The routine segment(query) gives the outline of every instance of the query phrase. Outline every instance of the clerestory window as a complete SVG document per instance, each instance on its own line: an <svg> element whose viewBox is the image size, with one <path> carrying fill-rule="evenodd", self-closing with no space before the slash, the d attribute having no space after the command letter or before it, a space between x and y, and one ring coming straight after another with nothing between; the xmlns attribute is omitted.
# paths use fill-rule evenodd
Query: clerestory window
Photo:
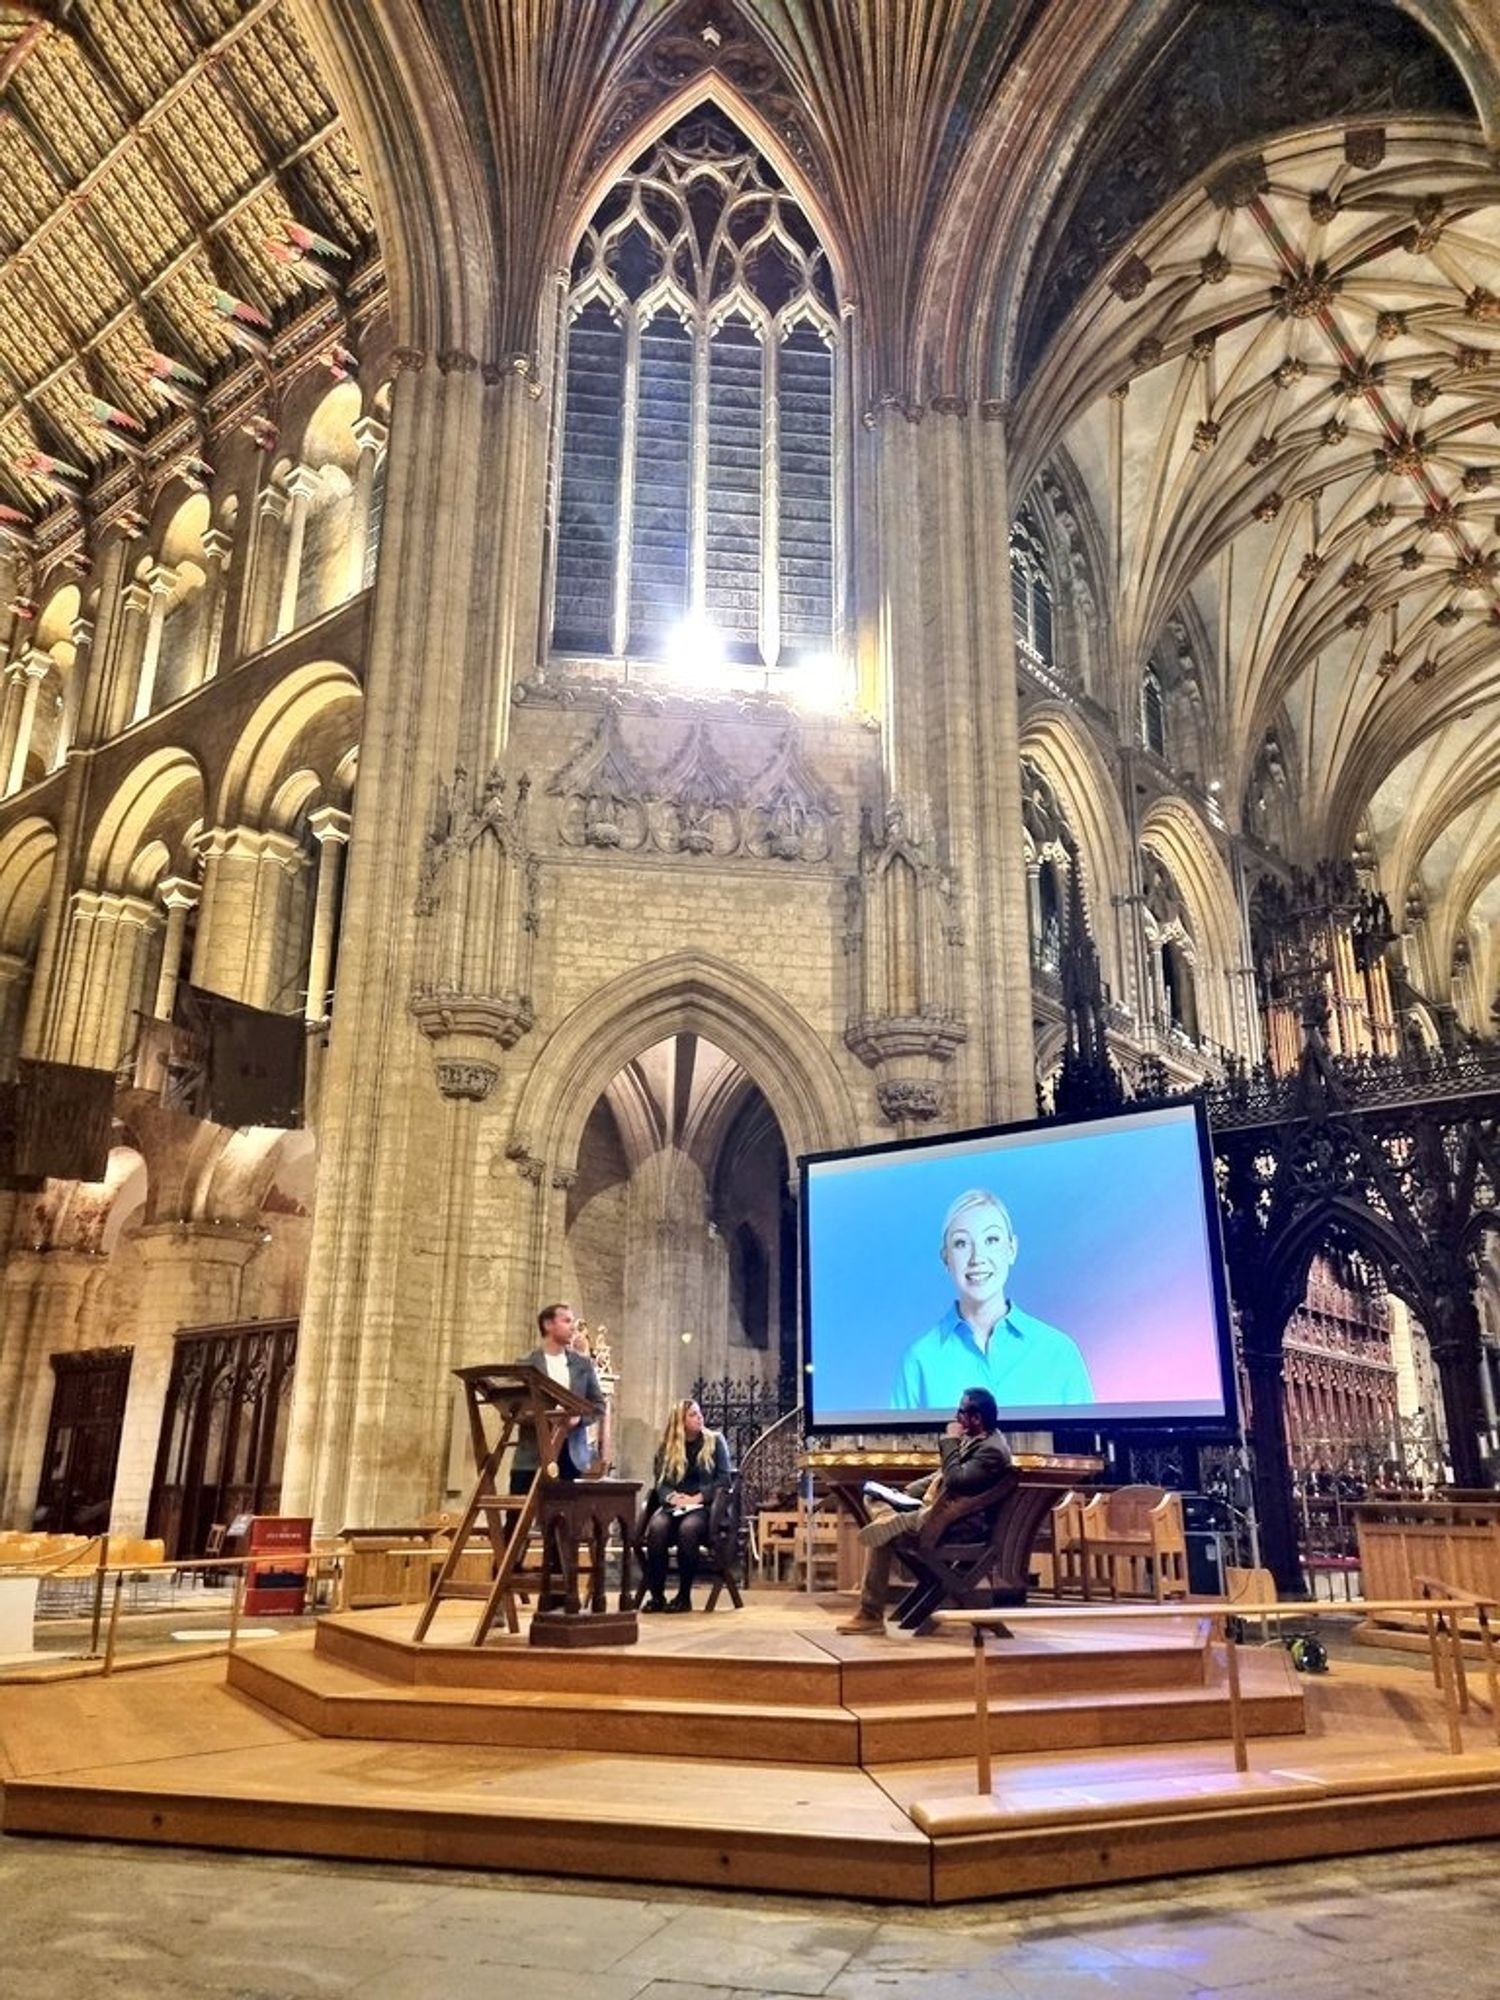
<svg viewBox="0 0 1500 2000"><path fill-rule="evenodd" d="M1054 667L1053 600L1045 546L1033 515L1023 507L1012 527L1010 542L1011 588L1016 646L1024 659L1048 671Z"/></svg>
<svg viewBox="0 0 1500 2000"><path fill-rule="evenodd" d="M795 667L831 653L839 618L834 476L840 328L829 262L805 214L764 159L715 107L693 112L645 153L604 198L585 231L572 264L564 336L561 447L552 575L552 649L558 654L675 665L685 645L705 659L768 669Z"/></svg>

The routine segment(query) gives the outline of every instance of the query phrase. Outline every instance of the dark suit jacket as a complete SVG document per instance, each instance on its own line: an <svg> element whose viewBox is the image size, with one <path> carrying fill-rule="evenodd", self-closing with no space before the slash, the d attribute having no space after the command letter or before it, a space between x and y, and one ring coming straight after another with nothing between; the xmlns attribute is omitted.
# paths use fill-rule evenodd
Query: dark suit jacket
<svg viewBox="0 0 1500 2000"><path fill-rule="evenodd" d="M941 1470L926 1483L924 1517L945 1500L960 1500L993 1487L1013 1465L1012 1456L1004 1438L998 1431L962 1439L940 1439ZM987 1533L993 1525L995 1508L984 1508L964 1517L965 1531ZM934 1531L940 1534L945 1531L934 1523Z"/></svg>
<svg viewBox="0 0 1500 2000"><path fill-rule="evenodd" d="M566 1356L569 1369L569 1386L574 1394L592 1403L602 1412L605 1398L592 1358L569 1349ZM576 1474L587 1473L592 1457L586 1424L581 1423L568 1433L562 1452ZM517 1447L514 1465L514 1471L534 1471L538 1464L535 1442L528 1433L522 1437ZM546 1373L546 1351L539 1345L523 1358L524 1364Z"/></svg>

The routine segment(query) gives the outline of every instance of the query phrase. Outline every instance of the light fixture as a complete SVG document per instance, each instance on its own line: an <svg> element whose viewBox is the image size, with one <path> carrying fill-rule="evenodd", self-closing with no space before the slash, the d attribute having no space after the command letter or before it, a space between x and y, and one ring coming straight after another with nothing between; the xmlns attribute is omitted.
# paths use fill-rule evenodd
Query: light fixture
<svg viewBox="0 0 1500 2000"><path fill-rule="evenodd" d="M666 645L666 663L675 676L690 683L709 684L719 680L724 665L725 649L723 636L702 612L692 612L683 617L668 633Z"/></svg>
<svg viewBox="0 0 1500 2000"><path fill-rule="evenodd" d="M845 676L836 658L828 651L801 655L791 667L790 674L795 699L802 707L826 712L836 712L845 706L846 694Z"/></svg>

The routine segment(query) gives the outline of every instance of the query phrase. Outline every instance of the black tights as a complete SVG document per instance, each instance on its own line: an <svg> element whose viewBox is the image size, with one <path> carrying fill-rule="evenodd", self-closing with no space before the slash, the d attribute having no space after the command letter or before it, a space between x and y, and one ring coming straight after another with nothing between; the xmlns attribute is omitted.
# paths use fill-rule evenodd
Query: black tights
<svg viewBox="0 0 1500 2000"><path fill-rule="evenodd" d="M704 1506L676 1516L669 1507L658 1507L646 1523L643 1539L643 1566L646 1590L653 1599L664 1595L670 1551L675 1542L678 1554L679 1595L687 1598L697 1571L699 1552L707 1532L709 1510Z"/></svg>

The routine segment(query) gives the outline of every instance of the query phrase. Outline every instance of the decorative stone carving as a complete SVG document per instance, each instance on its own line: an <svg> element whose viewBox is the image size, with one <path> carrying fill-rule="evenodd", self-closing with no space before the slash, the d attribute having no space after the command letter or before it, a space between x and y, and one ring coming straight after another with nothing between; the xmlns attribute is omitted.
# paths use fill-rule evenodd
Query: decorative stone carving
<svg viewBox="0 0 1500 2000"><path fill-rule="evenodd" d="M833 857L839 811L837 796L807 761L795 723L787 727L763 768L748 779L725 755L710 720L693 718L675 753L653 774L636 762L622 735L620 705L610 702L591 737L551 780L548 793L561 799L558 836L564 845L634 853L649 850L673 855L821 863Z"/></svg>
<svg viewBox="0 0 1500 2000"><path fill-rule="evenodd" d="M836 794L824 783L806 758L795 726L784 732L768 762L747 787L743 845L749 854L790 862L822 862L832 855L839 809Z"/></svg>
<svg viewBox="0 0 1500 2000"><path fill-rule="evenodd" d="M1266 523L1276 520L1284 504L1282 495L1277 491L1273 491L1256 502L1251 511L1254 518L1258 521Z"/></svg>
<svg viewBox="0 0 1500 2000"><path fill-rule="evenodd" d="M534 1024L530 988L534 943L540 929L537 864L527 845L526 823L530 781L524 774L512 784L498 768L476 785L460 767L443 795L426 843L415 909L421 925L412 1013L423 1033L440 1046L441 1063L494 1068L493 1051L510 1049Z"/></svg>
<svg viewBox="0 0 1500 2000"><path fill-rule="evenodd" d="M1206 455L1213 451L1219 440L1221 428L1218 423L1210 420L1202 420L1196 424L1193 436L1191 449L1197 454Z"/></svg>
<svg viewBox="0 0 1500 2000"><path fill-rule="evenodd" d="M592 178L621 143L647 121L651 112L669 99L678 97L695 78L717 72L758 109L800 167L816 177L817 157L808 136L799 103L774 52L737 9L701 0L672 14L619 81L612 81L610 115L595 135L582 179Z"/></svg>
<svg viewBox="0 0 1500 2000"><path fill-rule="evenodd" d="M1346 130L1344 148L1346 162L1363 171L1373 170L1383 162L1386 150L1386 131L1382 126L1365 126Z"/></svg>
<svg viewBox="0 0 1500 2000"><path fill-rule="evenodd" d="M649 816L652 842L661 852L690 854L733 853L739 844L740 781L715 745L707 723L699 721L692 726L684 743L658 775L652 788L657 809Z"/></svg>
<svg viewBox="0 0 1500 2000"><path fill-rule="evenodd" d="M649 830L646 808L649 783L625 748L620 735L618 705L609 704L589 741L566 763L549 784L549 793L565 801L559 832L564 845L631 851L645 845Z"/></svg>
<svg viewBox="0 0 1500 2000"><path fill-rule="evenodd" d="M1271 287L1271 297L1276 309L1282 317L1297 320L1313 318L1327 310L1339 290L1339 281L1330 275L1323 264L1319 263L1310 270L1304 268L1291 276L1286 283Z"/></svg>
<svg viewBox="0 0 1500 2000"><path fill-rule="evenodd" d="M901 1079L876 1083L876 1096L882 1116L892 1124L928 1122L938 1117L942 1108L942 1090L940 1084L914 1079Z"/></svg>
<svg viewBox="0 0 1500 2000"><path fill-rule="evenodd" d="M480 1102L487 1098L500 1072L496 1065L479 1061L439 1059L435 1062L435 1071L440 1091L444 1097L452 1100Z"/></svg>
<svg viewBox="0 0 1500 2000"><path fill-rule="evenodd" d="M1133 301L1142 295L1151 281L1153 271L1139 255L1133 253L1118 267L1110 281L1111 287L1119 299L1126 302Z"/></svg>
<svg viewBox="0 0 1500 2000"><path fill-rule="evenodd" d="M965 1041L967 1030L956 1004L963 933L954 882L935 860L928 842L910 823L902 801L890 799L878 830L867 813L862 833L859 872L850 884L846 955L851 982L846 1045L892 1089L891 1104L909 1107L941 1096L937 1074ZM907 1108L885 1112L896 1119L936 1115ZM919 1090L895 1092L896 1085L922 1086Z"/></svg>
<svg viewBox="0 0 1500 2000"><path fill-rule="evenodd" d="M1224 281L1229 275L1232 267L1229 257L1221 251L1217 249L1204 255L1200 261L1199 274L1201 282L1206 285L1216 285Z"/></svg>

